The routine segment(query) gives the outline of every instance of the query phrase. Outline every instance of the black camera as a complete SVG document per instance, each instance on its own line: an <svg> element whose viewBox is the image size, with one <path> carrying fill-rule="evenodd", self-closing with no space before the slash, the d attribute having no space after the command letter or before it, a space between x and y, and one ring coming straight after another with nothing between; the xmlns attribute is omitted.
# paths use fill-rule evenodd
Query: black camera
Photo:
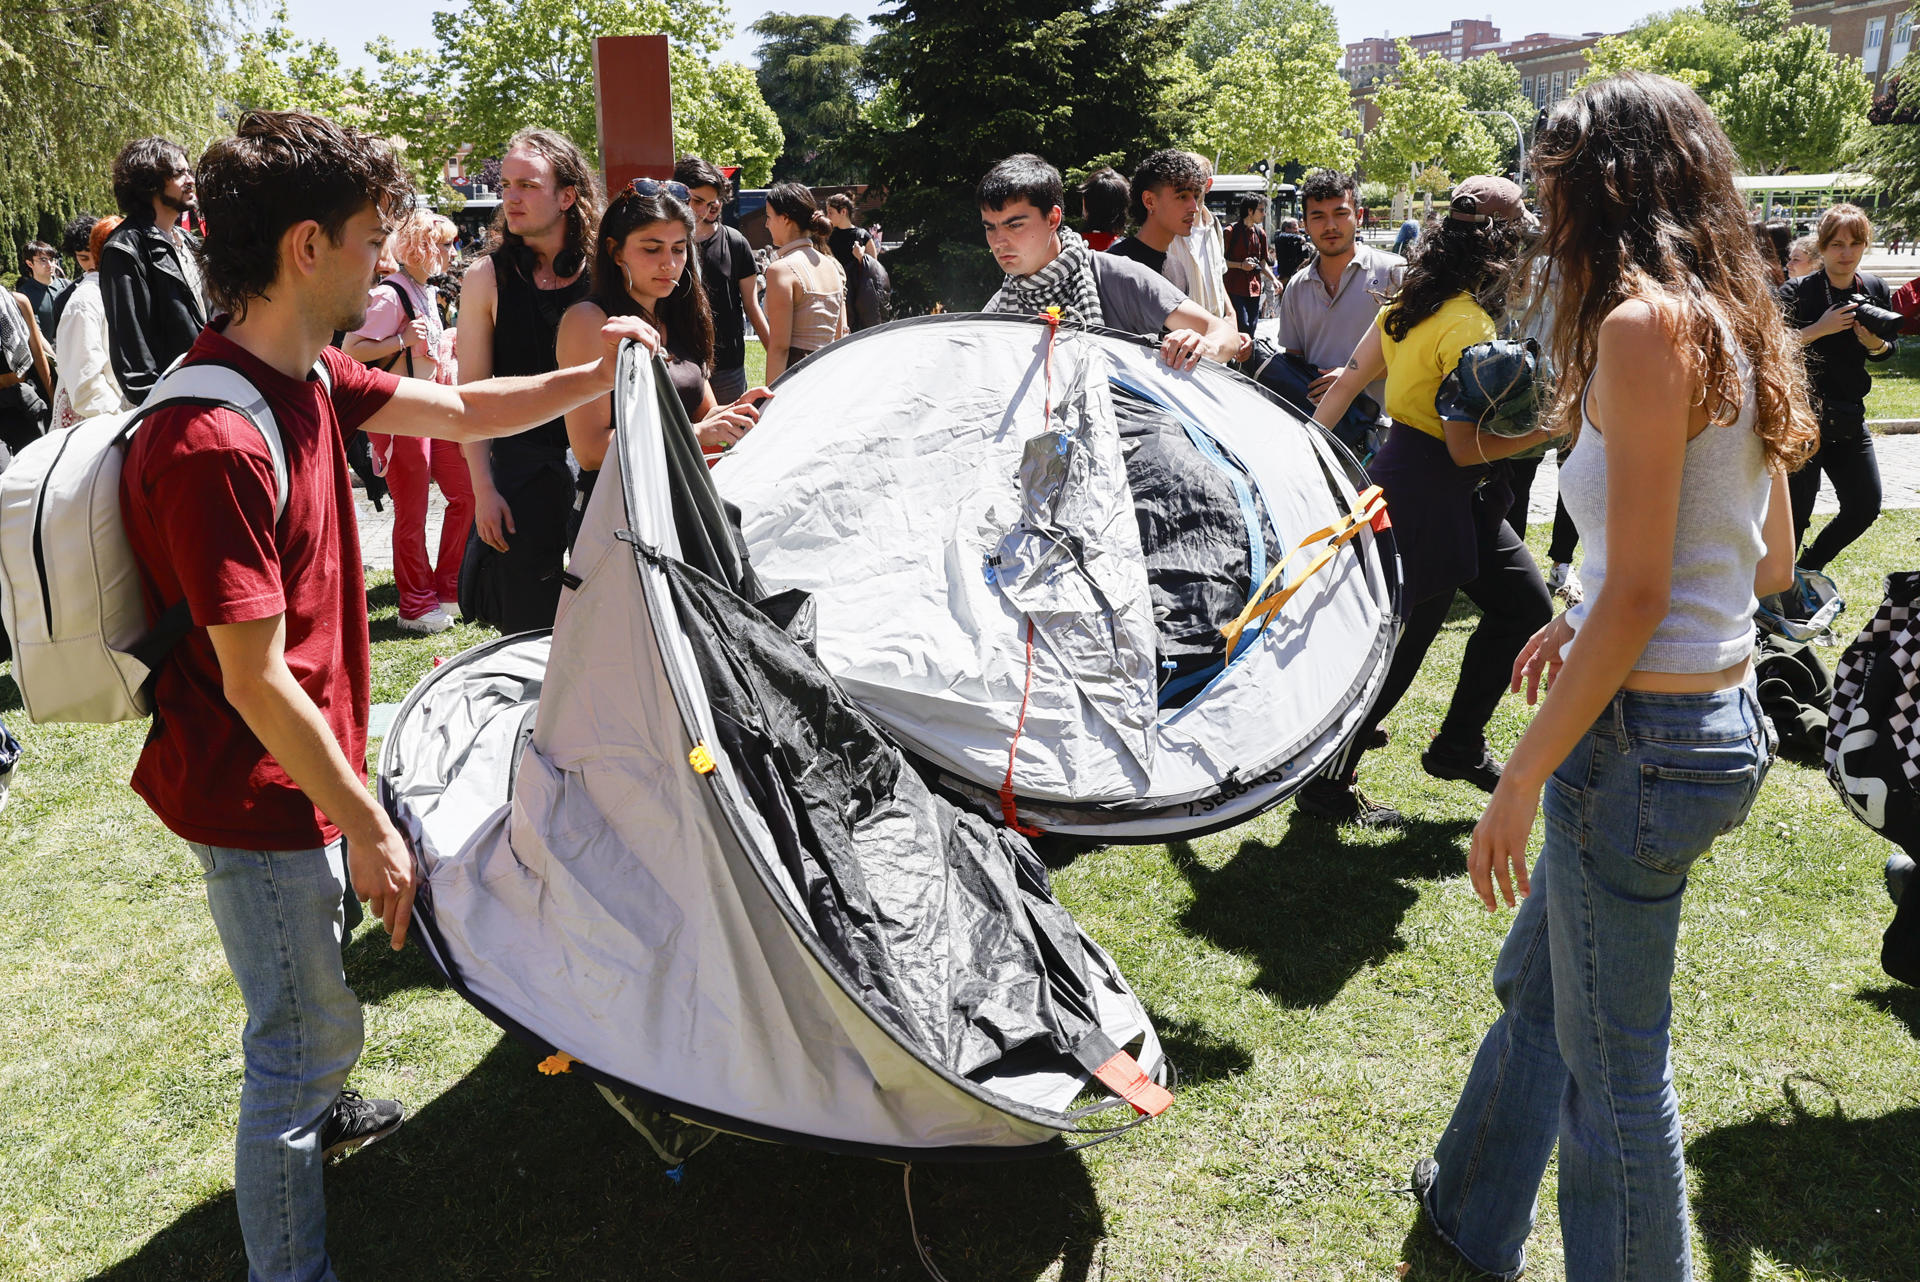
<svg viewBox="0 0 1920 1282"><path fill-rule="evenodd" d="M1845 301L1855 305L1854 320L1883 342L1892 342L1896 340L1907 320L1898 312L1878 305L1862 292L1854 292Z"/></svg>

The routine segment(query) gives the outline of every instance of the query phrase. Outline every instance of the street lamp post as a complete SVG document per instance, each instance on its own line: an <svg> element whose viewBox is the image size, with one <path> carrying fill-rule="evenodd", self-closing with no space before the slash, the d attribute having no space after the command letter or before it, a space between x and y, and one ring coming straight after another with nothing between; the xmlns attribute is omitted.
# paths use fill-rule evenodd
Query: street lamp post
<svg viewBox="0 0 1920 1282"><path fill-rule="evenodd" d="M1523 133L1518 119L1511 113L1503 110L1468 110L1464 113L1482 116L1502 116L1515 128L1517 151L1517 159L1520 185L1524 191L1525 177L1526 151Z"/></svg>

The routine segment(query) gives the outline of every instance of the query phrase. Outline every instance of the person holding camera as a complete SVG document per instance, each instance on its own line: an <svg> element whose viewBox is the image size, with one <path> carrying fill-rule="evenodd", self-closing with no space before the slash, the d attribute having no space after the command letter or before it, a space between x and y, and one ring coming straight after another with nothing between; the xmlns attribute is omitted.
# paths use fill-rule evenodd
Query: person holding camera
<svg viewBox="0 0 1920 1282"><path fill-rule="evenodd" d="M1796 549L1800 546L1811 517L1823 474L1833 482L1840 510L1797 560L1803 570L1821 571L1870 527L1881 511L1882 487L1872 437L1866 426L1864 400L1873 383L1866 362L1890 359L1903 318L1892 308L1890 290L1877 276L1857 270L1873 236L1868 215L1856 205L1842 203L1826 211L1815 237L1824 269L1787 281L1779 290L1788 321L1804 348L1811 396L1819 423L1819 447L1806 465L1789 477Z"/></svg>

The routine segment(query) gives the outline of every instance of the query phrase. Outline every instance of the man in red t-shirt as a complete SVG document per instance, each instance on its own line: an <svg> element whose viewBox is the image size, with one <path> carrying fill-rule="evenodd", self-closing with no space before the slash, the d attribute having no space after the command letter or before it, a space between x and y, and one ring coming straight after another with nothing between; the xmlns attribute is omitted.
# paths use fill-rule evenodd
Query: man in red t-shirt
<svg viewBox="0 0 1920 1282"><path fill-rule="evenodd" d="M156 675L154 725L131 782L161 820L191 845L203 868L210 909L248 1011L235 1173L237 1206L253 1278L330 1280L321 1171L327 1156L385 1136L400 1124L401 1107L341 1089L362 1047L361 1012L341 970L347 880L403 947L414 893L412 856L365 785L370 663L365 588L344 443L357 430L475 442L547 422L612 388L618 345L626 337L657 347L654 333L633 317L608 322L602 360L551 374L450 386L373 371L327 346L333 332L358 328L387 228L412 204L412 189L387 145L303 113L251 112L201 157L197 177L209 230L200 254L208 290L226 311L202 332L185 359L236 366L267 400L285 445L288 493L279 517L274 465L259 429L232 411L190 406L160 410L138 428L124 466L121 503L152 615L185 600L194 626Z"/></svg>

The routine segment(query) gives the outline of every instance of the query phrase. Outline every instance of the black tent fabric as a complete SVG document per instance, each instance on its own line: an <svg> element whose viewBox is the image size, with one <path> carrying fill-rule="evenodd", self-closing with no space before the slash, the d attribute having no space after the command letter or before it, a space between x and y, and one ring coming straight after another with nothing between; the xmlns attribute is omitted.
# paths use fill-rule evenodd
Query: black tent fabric
<svg viewBox="0 0 1920 1282"><path fill-rule="evenodd" d="M1163 708L1181 707L1224 667L1225 651L1221 628L1240 613L1279 554L1279 541L1263 497L1251 483L1243 466L1203 433L1189 433L1176 414L1138 392L1116 384L1113 401L1145 561L1157 635L1160 672L1159 705Z"/></svg>
<svg viewBox="0 0 1920 1282"><path fill-rule="evenodd" d="M683 564L662 559L681 624L692 645L723 744L771 834L814 928L841 970L895 1029L957 1073L969 1075L1035 1040L1069 1057L1094 1029L1095 1011L1075 926L1051 893L1044 866L1025 839L932 795L890 740L838 688L796 640L765 615Z"/></svg>

